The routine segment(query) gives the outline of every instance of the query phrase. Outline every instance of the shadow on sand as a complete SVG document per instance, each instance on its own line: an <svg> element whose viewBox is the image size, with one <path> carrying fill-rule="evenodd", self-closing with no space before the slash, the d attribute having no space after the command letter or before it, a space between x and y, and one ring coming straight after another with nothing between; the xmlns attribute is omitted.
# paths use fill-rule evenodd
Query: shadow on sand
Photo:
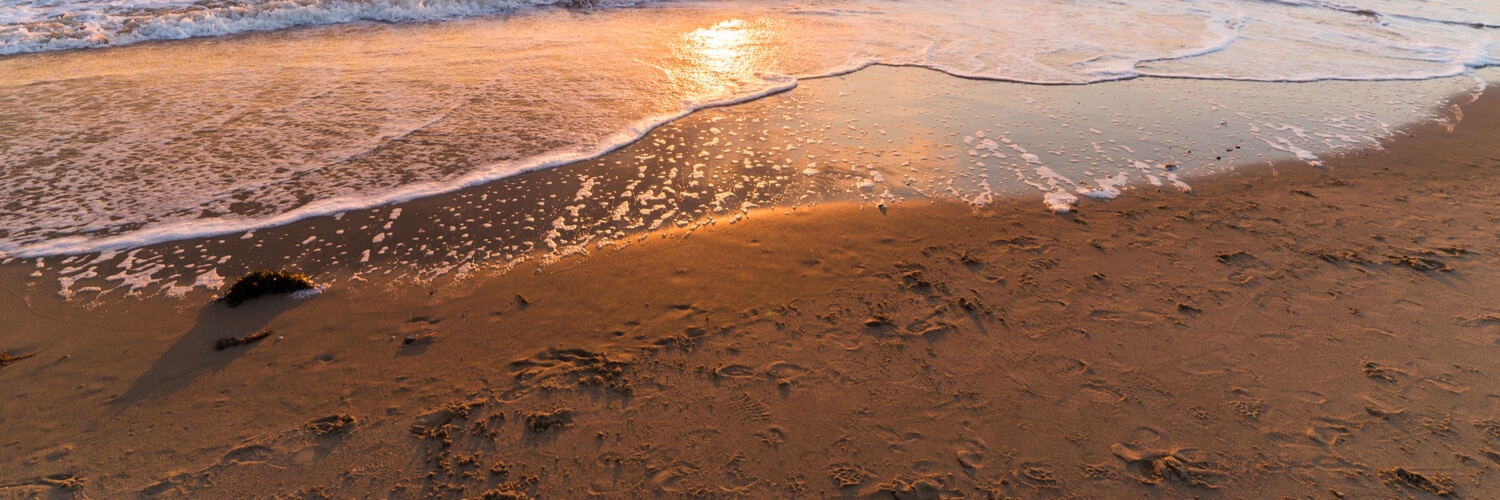
<svg viewBox="0 0 1500 500"><path fill-rule="evenodd" d="M221 338L245 336L260 329L282 313L301 304L301 300L283 296L273 296L250 301L237 308L230 308L221 303L211 303L201 308L194 326L184 334L143 374L123 393L110 402L113 407L122 408L147 400L170 395L208 374L220 370L256 346L255 344L216 350L214 343Z"/></svg>

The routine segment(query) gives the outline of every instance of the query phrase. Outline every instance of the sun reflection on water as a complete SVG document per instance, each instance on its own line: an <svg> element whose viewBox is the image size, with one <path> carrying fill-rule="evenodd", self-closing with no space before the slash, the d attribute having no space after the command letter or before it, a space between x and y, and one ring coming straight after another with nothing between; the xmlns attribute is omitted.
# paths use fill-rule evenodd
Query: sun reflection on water
<svg viewBox="0 0 1500 500"><path fill-rule="evenodd" d="M673 46L674 64L665 69L675 85L689 94L704 98L721 96L747 86L766 85L766 77L774 72L780 36L770 23L763 21L748 21L740 19L728 19L708 27L702 27L681 35Z"/></svg>

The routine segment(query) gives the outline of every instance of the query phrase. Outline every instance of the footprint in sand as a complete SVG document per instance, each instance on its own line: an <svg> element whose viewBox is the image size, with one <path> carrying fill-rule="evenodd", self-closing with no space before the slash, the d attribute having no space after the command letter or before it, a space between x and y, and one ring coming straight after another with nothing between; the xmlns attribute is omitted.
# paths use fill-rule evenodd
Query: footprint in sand
<svg viewBox="0 0 1500 500"><path fill-rule="evenodd" d="M1358 425L1340 419L1327 417L1317 417L1313 419L1313 424L1305 432L1306 437L1322 445L1325 449L1345 445L1351 442L1354 436L1353 431Z"/></svg>
<svg viewBox="0 0 1500 500"><path fill-rule="evenodd" d="M909 450L908 445L923 439L924 437L921 433L910 431L900 431L881 425L876 425L873 430L887 445L887 450L893 452L905 452Z"/></svg>
<svg viewBox="0 0 1500 500"><path fill-rule="evenodd" d="M718 367L714 370L714 374L719 377L732 378L745 378L754 376L755 370L750 366L735 364L731 364Z"/></svg>
<svg viewBox="0 0 1500 500"><path fill-rule="evenodd" d="M1206 353L1184 360L1181 364L1181 370L1187 374L1196 376L1225 375L1232 373L1237 367L1227 348L1220 345Z"/></svg>
<svg viewBox="0 0 1500 500"><path fill-rule="evenodd" d="M213 487L215 483L209 478L219 478L268 468L277 470L310 465L320 462L330 455L341 445L344 436L353 431L361 420L349 415L336 415L309 422L300 427L284 432L280 435L243 444L226 452L216 463L194 472L175 472L144 488L139 492L150 497L173 492L190 497L198 490Z"/></svg>
<svg viewBox="0 0 1500 500"><path fill-rule="evenodd" d="M259 463L269 460L275 451L266 446L255 444L238 447L231 450L222 457L221 463L230 464L236 464Z"/></svg>
<svg viewBox="0 0 1500 500"><path fill-rule="evenodd" d="M971 450L960 449L955 451L955 457L960 466L967 470L977 470L983 467L985 458L983 453Z"/></svg>
<svg viewBox="0 0 1500 500"><path fill-rule="evenodd" d="M1081 359L1066 357L1056 359L1049 363L1051 367L1049 371L1053 374L1058 375L1083 375L1092 374L1093 370L1089 363Z"/></svg>
<svg viewBox="0 0 1500 500"><path fill-rule="evenodd" d="M874 498L923 499L961 498L965 496L963 491L952 483L951 476L936 473L915 475L902 473L876 486L867 497Z"/></svg>
<svg viewBox="0 0 1500 500"><path fill-rule="evenodd" d="M1452 379L1446 376L1441 376L1437 377L1424 377L1419 380L1408 389L1413 390L1417 390L1427 392L1431 392L1435 391L1440 394L1445 393L1448 395L1458 396L1468 392L1471 388L1465 384Z"/></svg>
<svg viewBox="0 0 1500 500"><path fill-rule="evenodd" d="M1138 426L1132 432L1131 442L1139 444L1143 444L1154 443L1161 440L1163 435L1163 431L1159 429L1147 426Z"/></svg>
<svg viewBox="0 0 1500 500"><path fill-rule="evenodd" d="M1017 481L1037 489L1060 489L1062 484L1061 477L1052 466L1043 462L1025 462L1015 472L1015 477Z"/></svg>
<svg viewBox="0 0 1500 500"><path fill-rule="evenodd" d="M33 465L43 462L56 462L63 459L72 454L76 447L73 443L64 443L47 447L33 454L27 462L28 464Z"/></svg>
<svg viewBox="0 0 1500 500"><path fill-rule="evenodd" d="M1082 393L1087 395L1093 400L1101 403L1116 404L1120 403L1126 400L1124 389L1106 379L1095 377L1079 385Z"/></svg>
<svg viewBox="0 0 1500 500"><path fill-rule="evenodd" d="M1453 318L1454 323L1464 327L1477 328L1500 325L1500 313L1487 311L1468 316L1457 316Z"/></svg>
<svg viewBox="0 0 1500 500"><path fill-rule="evenodd" d="M49 498L53 492L54 488L50 486L37 484L27 484L23 485L0 486L0 498L11 499L38 499Z"/></svg>
<svg viewBox="0 0 1500 500"><path fill-rule="evenodd" d="M1090 311L1088 316L1091 320L1106 323L1120 323L1141 326L1150 326L1163 324L1165 317L1160 314L1149 310L1119 311L1104 309L1095 309Z"/></svg>
<svg viewBox="0 0 1500 500"><path fill-rule="evenodd" d="M764 371L768 376L774 379L792 381L810 372L811 370L795 364L784 361L776 361L767 365Z"/></svg>
<svg viewBox="0 0 1500 500"><path fill-rule="evenodd" d="M31 499L54 498L89 498L82 493L84 485L83 479L67 473L60 473L7 484L0 484L0 499Z"/></svg>
<svg viewBox="0 0 1500 500"><path fill-rule="evenodd" d="M983 441L976 438L960 440L954 447L954 455L957 462L962 467L965 474L972 478L976 476L979 471L985 467L987 447Z"/></svg>
<svg viewBox="0 0 1500 500"><path fill-rule="evenodd" d="M682 490L677 486L687 477L698 472L699 468L690 463L681 461L677 461L662 469L653 476L651 480L652 484L663 491L672 492L678 492Z"/></svg>
<svg viewBox="0 0 1500 500"><path fill-rule="evenodd" d="M1399 377L1406 375L1406 372L1375 361L1367 359L1360 361L1360 367L1364 375L1368 378L1388 383L1395 384L1400 382Z"/></svg>
<svg viewBox="0 0 1500 500"><path fill-rule="evenodd" d="M512 401L537 388L557 389L574 388L581 386L599 387L625 396L634 392L634 386L626 371L632 367L634 358L628 355L609 354L576 348L572 349L549 349L532 357L514 360L508 365L516 382L516 387L502 395L503 401Z"/></svg>
<svg viewBox="0 0 1500 500"><path fill-rule="evenodd" d="M1111 452L1126 464L1127 473L1144 484L1158 484L1169 480L1189 486L1212 489L1219 488L1218 483L1227 477L1212 453L1192 448L1151 449L1131 444L1117 443L1111 446Z"/></svg>
<svg viewBox="0 0 1500 500"><path fill-rule="evenodd" d="M1378 418L1385 419L1405 413L1409 405L1407 398L1403 395L1381 392L1364 393L1361 397L1365 404L1364 409L1367 414Z"/></svg>
<svg viewBox="0 0 1500 500"><path fill-rule="evenodd" d="M844 463L834 463L827 467L828 477L840 488L847 488L860 485L870 481L873 477L868 471L863 468L856 465Z"/></svg>
<svg viewBox="0 0 1500 500"><path fill-rule="evenodd" d="M772 425L761 431L755 434L761 441L772 448L776 448L785 443L787 436L786 431L779 426Z"/></svg>
<svg viewBox="0 0 1500 500"><path fill-rule="evenodd" d="M907 335L920 336L936 335L948 332L957 328L953 324L942 321L929 321L924 319L911 322L903 328Z"/></svg>
<svg viewBox="0 0 1500 500"><path fill-rule="evenodd" d="M731 403L731 408L743 423L769 421L772 417L769 413L767 407L759 401L746 394L743 394Z"/></svg>
<svg viewBox="0 0 1500 500"><path fill-rule="evenodd" d="M1490 419L1482 419L1471 422L1484 440L1493 443L1500 443L1500 420Z"/></svg>
<svg viewBox="0 0 1500 500"><path fill-rule="evenodd" d="M1232 392L1239 398L1226 403L1233 411L1237 415L1243 420L1249 422L1254 422L1263 419L1269 410L1269 406L1264 400L1254 397L1252 393L1245 389L1236 389Z"/></svg>

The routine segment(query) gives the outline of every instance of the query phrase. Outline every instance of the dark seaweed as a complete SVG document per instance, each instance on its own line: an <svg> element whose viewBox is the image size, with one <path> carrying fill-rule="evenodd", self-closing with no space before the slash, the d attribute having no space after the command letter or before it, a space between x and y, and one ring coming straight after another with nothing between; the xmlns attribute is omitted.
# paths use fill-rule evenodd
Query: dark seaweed
<svg viewBox="0 0 1500 500"><path fill-rule="evenodd" d="M314 288L314 283L304 275L297 273L290 273L281 271L259 270L250 273L238 279L224 294L219 300L225 303L230 307L236 307L248 300L267 294L284 294Z"/></svg>

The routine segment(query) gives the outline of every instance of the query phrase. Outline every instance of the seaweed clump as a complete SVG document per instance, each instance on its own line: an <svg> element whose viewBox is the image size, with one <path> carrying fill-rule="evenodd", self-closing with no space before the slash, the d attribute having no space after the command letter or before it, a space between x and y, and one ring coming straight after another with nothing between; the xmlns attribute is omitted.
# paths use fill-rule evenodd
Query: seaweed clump
<svg viewBox="0 0 1500 500"><path fill-rule="evenodd" d="M218 301L226 303L230 307L236 307L246 301L266 294L283 294L312 289L316 286L309 278L302 274L267 270L257 270L240 278L233 283Z"/></svg>

